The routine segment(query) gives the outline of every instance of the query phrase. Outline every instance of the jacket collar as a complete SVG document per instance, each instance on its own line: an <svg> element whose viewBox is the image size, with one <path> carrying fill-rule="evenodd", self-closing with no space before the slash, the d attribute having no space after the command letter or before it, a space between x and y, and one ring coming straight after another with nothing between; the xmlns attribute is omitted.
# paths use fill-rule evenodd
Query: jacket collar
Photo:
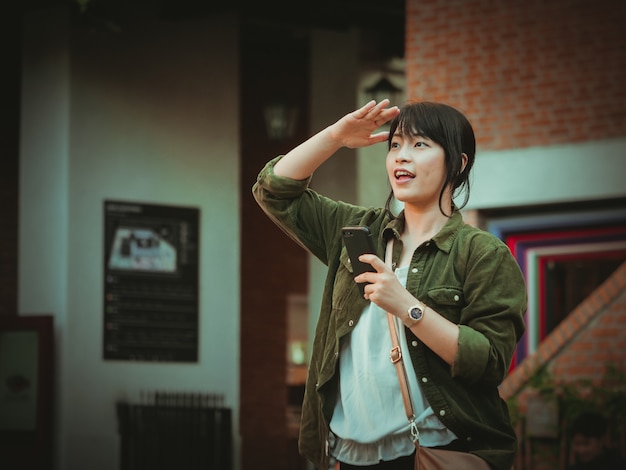
<svg viewBox="0 0 626 470"><path fill-rule="evenodd" d="M452 215L441 230L432 238L432 241L442 252L449 253L454 241L464 224L462 216L458 208L454 205ZM405 223L404 210L399 215L388 222L383 231L383 238L386 243L392 237L399 239L404 230Z"/></svg>

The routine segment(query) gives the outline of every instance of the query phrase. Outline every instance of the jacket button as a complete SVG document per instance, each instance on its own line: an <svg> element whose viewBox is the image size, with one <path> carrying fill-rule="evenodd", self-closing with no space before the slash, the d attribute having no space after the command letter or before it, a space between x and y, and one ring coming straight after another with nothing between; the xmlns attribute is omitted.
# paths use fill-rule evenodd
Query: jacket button
<svg viewBox="0 0 626 470"><path fill-rule="evenodd" d="M446 413L445 410L440 410L439 413L439 415L443 417L443 415L444 417Z"/></svg>
<svg viewBox="0 0 626 470"><path fill-rule="evenodd" d="M426 377L422 377L422 379L421 379L423 383L427 383L428 382L428 378Z"/></svg>
<svg viewBox="0 0 626 470"><path fill-rule="evenodd" d="M348 323L351 328L354 324L354 321L353 320L349 320L349 323Z"/></svg>
<svg viewBox="0 0 626 470"><path fill-rule="evenodd" d="M411 343L411 344L413 347L417 347L418 345L418 341L414 340Z"/></svg>
<svg viewBox="0 0 626 470"><path fill-rule="evenodd" d="M459 295L454 295L454 299L457 303L460 299Z"/></svg>

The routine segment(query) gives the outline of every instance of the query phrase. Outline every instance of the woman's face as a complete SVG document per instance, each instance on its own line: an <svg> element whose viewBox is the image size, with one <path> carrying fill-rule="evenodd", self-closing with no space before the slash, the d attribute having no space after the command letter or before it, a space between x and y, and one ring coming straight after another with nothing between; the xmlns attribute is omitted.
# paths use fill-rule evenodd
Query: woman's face
<svg viewBox="0 0 626 470"><path fill-rule="evenodd" d="M434 204L438 211L439 204L439 195L446 176L445 157L445 152L442 146L428 138L421 136L402 135L397 131L392 138L390 149L387 156L386 165L388 175L395 198L406 205L413 205L422 209L431 209ZM448 203L444 193L443 206Z"/></svg>

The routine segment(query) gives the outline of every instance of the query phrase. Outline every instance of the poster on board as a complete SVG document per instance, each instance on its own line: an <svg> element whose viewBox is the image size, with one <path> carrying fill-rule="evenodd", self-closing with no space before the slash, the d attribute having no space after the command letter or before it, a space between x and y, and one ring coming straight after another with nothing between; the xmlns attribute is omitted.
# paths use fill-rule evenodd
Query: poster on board
<svg viewBox="0 0 626 470"><path fill-rule="evenodd" d="M198 267L199 245L199 209L195 208L106 200L104 204L104 328L103 355L105 360L122 360L176 362L198 362Z"/></svg>

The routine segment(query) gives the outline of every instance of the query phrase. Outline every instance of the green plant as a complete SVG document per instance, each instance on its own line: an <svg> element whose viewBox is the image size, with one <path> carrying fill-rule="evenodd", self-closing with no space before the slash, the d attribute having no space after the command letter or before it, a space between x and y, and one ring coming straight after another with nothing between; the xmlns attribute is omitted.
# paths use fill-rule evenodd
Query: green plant
<svg viewBox="0 0 626 470"><path fill-rule="evenodd" d="M605 367L605 372L601 380L595 381L584 379L573 381L555 380L546 367L539 369L531 379L528 386L544 397L557 397L562 423L571 423L582 411L596 410L605 415L611 421L613 435L619 435L625 431L620 428L626 421L626 371L619 369L614 363L607 363ZM516 395L507 401L511 415L512 422L515 424L524 417Z"/></svg>

